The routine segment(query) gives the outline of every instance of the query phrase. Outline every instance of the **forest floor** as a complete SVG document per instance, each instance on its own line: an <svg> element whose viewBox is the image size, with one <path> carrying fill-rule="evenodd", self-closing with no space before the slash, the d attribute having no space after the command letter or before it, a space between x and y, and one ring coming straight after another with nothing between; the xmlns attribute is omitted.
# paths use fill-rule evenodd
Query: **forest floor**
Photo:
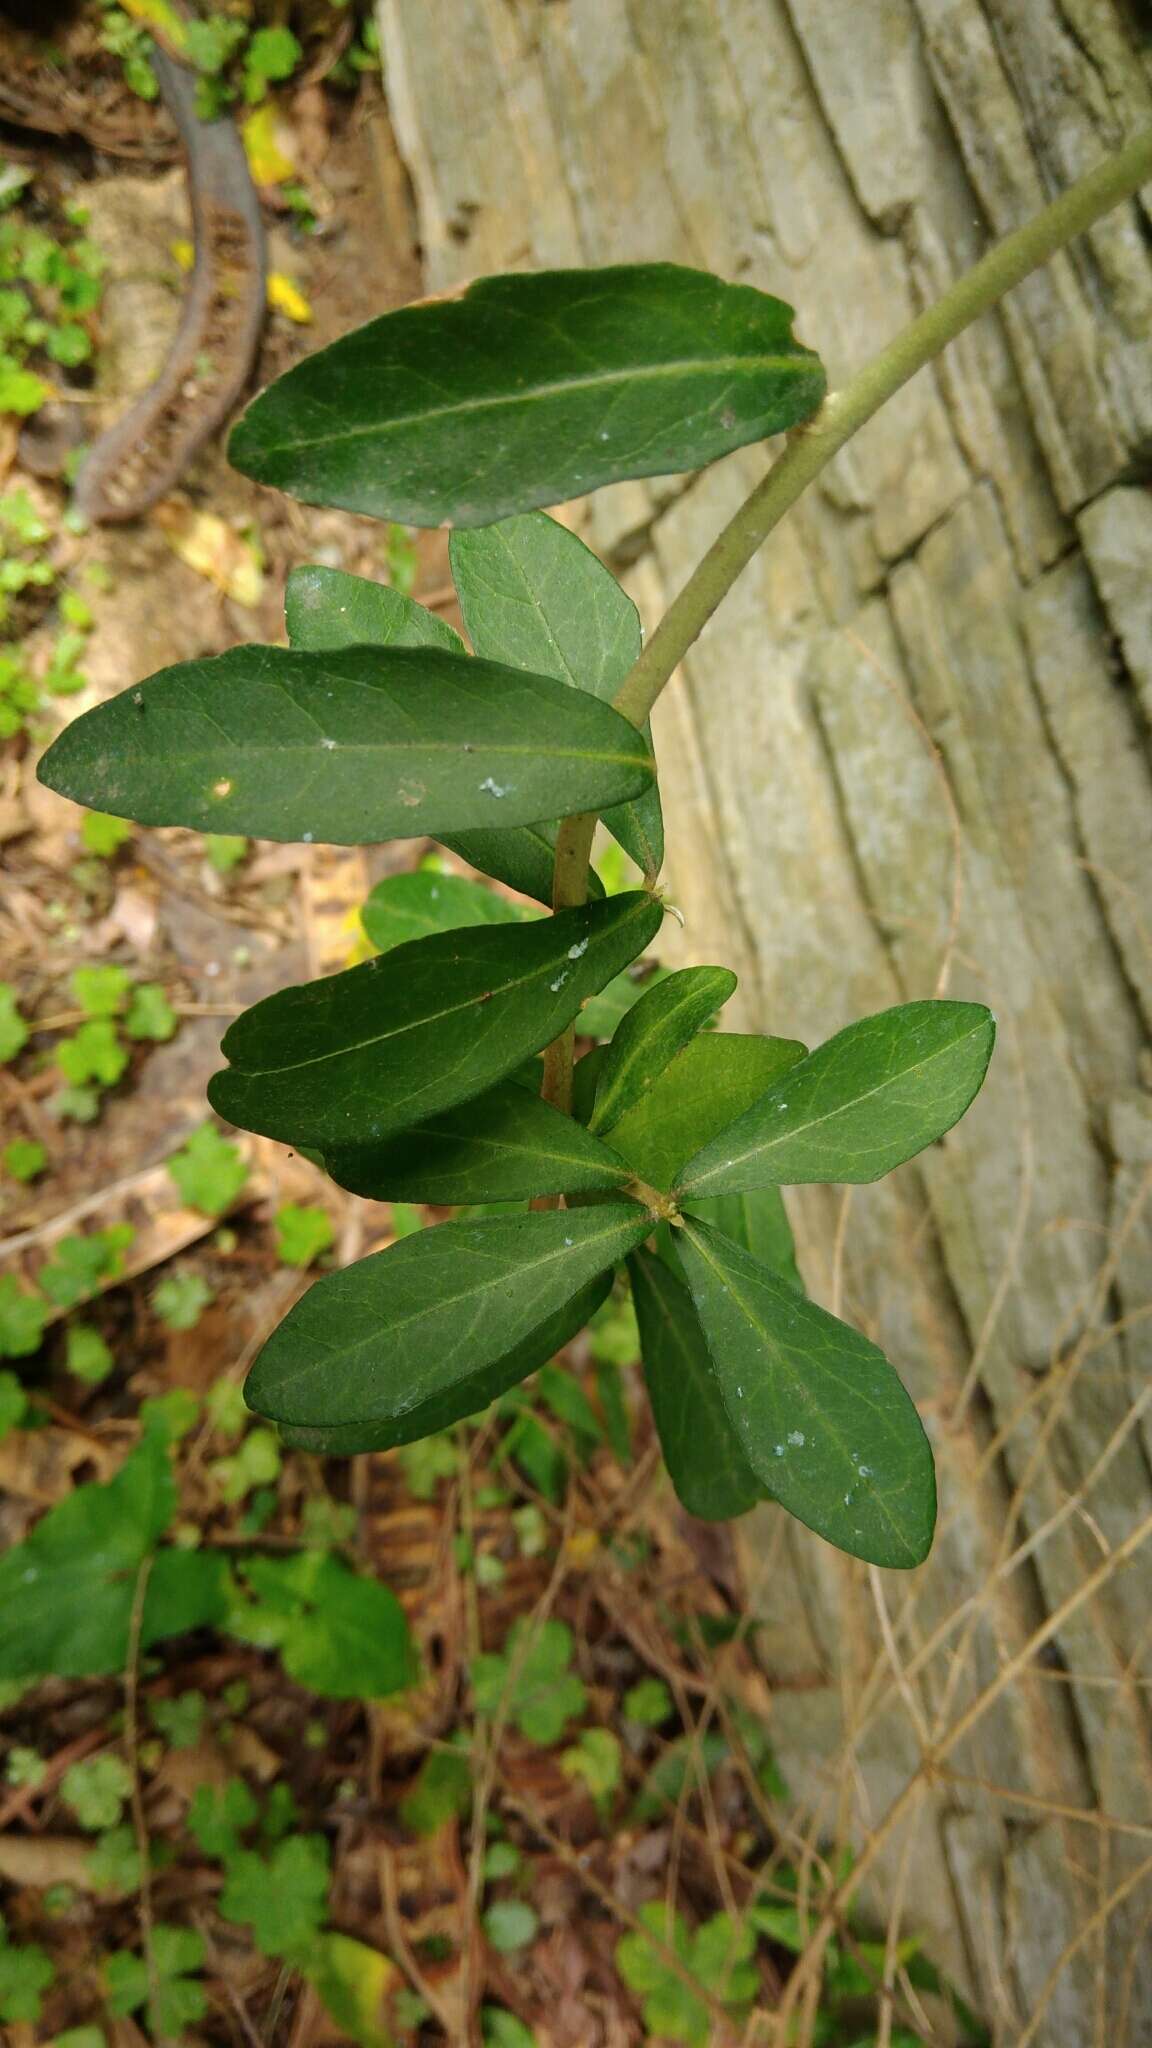
<svg viewBox="0 0 1152 2048"><path fill-rule="evenodd" d="M243 1409L242 1377L261 1342L314 1276L437 1219L344 1195L304 1160L210 1120L203 1095L226 1020L268 991L367 955L358 909L379 877L427 857L427 842L337 851L147 831L86 814L36 784L38 750L67 717L168 663L281 636L284 577L307 560L395 582L457 623L444 540L302 507L247 484L212 446L150 515L129 525L88 529L69 515L68 450L156 371L180 306L189 237L182 166L159 109L127 100L123 150L7 126L0 220L6 284L42 322L11 371L45 383L0 420L0 858L0 1118L0 1589L10 1601L0 1620L0 2015L13 2048L183 2040L303 2048L447 2041L505 2048L770 2041L780 1987L834 1876L809 1841L792 1842L771 1746L771 1700L728 1536L677 1509L654 1446L628 1313L616 1303L521 1397L448 1434L390 1454L327 1462L286 1450ZM407 189L378 81L342 31L328 63L303 63L264 100L262 187L274 277L259 379L421 288ZM872 1996L884 1949L847 1926L826 1959L822 1998L794 2038L839 2048L963 2039L911 1942L886 2017ZM180 1604L190 1559L212 1581L216 1620L187 1629ZM65 71L83 129L84 78Z"/></svg>

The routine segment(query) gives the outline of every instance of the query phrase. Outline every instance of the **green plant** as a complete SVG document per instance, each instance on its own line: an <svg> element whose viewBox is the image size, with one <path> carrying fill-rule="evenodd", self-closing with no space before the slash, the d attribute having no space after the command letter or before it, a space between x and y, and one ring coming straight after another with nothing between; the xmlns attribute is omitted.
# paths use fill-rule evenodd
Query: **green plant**
<svg viewBox="0 0 1152 2048"><path fill-rule="evenodd" d="M616 1965L624 1982L642 1998L644 2021L653 2034L688 2048L705 2048L714 2035L707 2005L692 1990L684 1974L728 2009L735 2019L743 2014L759 1989L759 1973L750 1961L757 1939L752 1927L736 1924L727 1914L718 1914L691 1933L680 1913L669 1914L662 1902L642 1906L639 1917L646 1931L623 1935L616 1949ZM682 1970L674 1969L668 1949L680 1960Z"/></svg>
<svg viewBox="0 0 1152 2048"><path fill-rule="evenodd" d="M503 1653L482 1653L473 1660L471 1675L476 1712L492 1715L503 1711L527 1739L542 1746L559 1741L571 1721L584 1711L586 1696L584 1684L571 1669L573 1638L567 1623L551 1618L536 1628L526 1616L513 1625Z"/></svg>
<svg viewBox="0 0 1152 2048"><path fill-rule="evenodd" d="M213 1124L205 1123L194 1132L183 1147L168 1162L169 1171L183 1202L211 1217L223 1213L236 1200L247 1180L247 1168L237 1147L223 1136Z"/></svg>
<svg viewBox="0 0 1152 2048"><path fill-rule="evenodd" d="M13 2024L33 2022L39 2018L42 2007L42 1995L52 1982L55 1974L52 1961L44 1949L34 1944L18 1945L10 1943L4 1921L0 1917L0 2020Z"/></svg>
<svg viewBox="0 0 1152 2048"><path fill-rule="evenodd" d="M150 824L340 845L427 834L554 914L462 927L447 903L424 933L343 974L269 997L232 1025L208 1097L222 1118L317 1156L340 1186L381 1200L505 1206L421 1232L312 1286L256 1359L246 1397L295 1446L333 1453L392 1447L476 1412L549 1361L606 1299L616 1266L629 1264L645 1372L673 1484L695 1513L723 1518L770 1498L847 1552L882 1566L915 1567L929 1551L936 1513L933 1459L917 1413L888 1360L865 1338L809 1301L798 1283L780 1186L874 1180L949 1132L979 1090L993 1046L994 1020L977 1002L914 1001L851 1025L818 1047L709 1029L734 977L707 966L641 982L629 970L659 934L663 826L646 721L663 687L741 570L811 481L893 393L1016 283L1147 181L1152 164L1149 130L988 254L839 391L828 395L819 358L792 338L790 309L762 292L664 264L488 278L461 296L388 314L293 368L256 400L234 431L230 454L242 472L305 500L375 516L397 527L452 525L451 566L473 653L410 597L403 573L377 588L315 566L296 571L287 588L288 647L241 648L164 672L72 723L41 763L49 787ZM629 477L684 471L789 429L786 448L708 552L646 646L629 598L590 550L537 508ZM642 887L608 895L588 859L598 816L641 873ZM545 1473L539 1442L522 1430L517 1456ZM573 1065L576 1031L612 1041Z"/></svg>

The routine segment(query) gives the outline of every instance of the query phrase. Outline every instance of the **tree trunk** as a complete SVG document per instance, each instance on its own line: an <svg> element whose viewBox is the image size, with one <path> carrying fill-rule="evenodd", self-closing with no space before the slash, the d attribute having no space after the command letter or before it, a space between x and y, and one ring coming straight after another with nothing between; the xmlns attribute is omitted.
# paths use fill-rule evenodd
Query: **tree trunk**
<svg viewBox="0 0 1152 2048"><path fill-rule="evenodd" d="M990 1001L1000 1020L999 1052L979 1103L944 1145L874 1189L809 1192L792 1210L810 1289L880 1341L913 1390L938 1452L942 1520L932 1561L912 1578L867 1572L770 1509L740 1525L745 1565L775 1699L773 1739L796 1803L788 1823L815 1842L875 1843L867 1897L928 1943L1006 2044L1152 2043L1152 1749L1147 1559L1152 1459L1152 1120L1147 1043L1152 1016L1152 497L1152 267L1147 217L1123 207L951 348L839 457L730 595L659 707L655 725L669 827L668 886L687 919L686 958L726 960L741 972L742 1022L813 1042L885 1003L946 992ZM983 250L1150 117L1152 34L1139 0L381 0L384 58L394 120L413 179L430 292L490 271L661 258L702 266L789 298L835 384ZM751 449L694 478L615 487L592 501L587 532L654 619L765 464Z"/></svg>

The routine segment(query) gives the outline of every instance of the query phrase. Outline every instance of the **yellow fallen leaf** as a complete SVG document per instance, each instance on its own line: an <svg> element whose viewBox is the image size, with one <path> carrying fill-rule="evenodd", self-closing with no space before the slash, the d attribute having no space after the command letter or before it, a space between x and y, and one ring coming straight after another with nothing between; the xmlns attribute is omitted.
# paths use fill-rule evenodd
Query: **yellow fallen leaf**
<svg viewBox="0 0 1152 2048"><path fill-rule="evenodd" d="M267 102L246 117L242 125L243 140L253 180L259 187L280 184L296 175L295 164L282 145L291 138L287 126L279 119L273 103Z"/></svg>
<svg viewBox="0 0 1152 2048"><path fill-rule="evenodd" d="M297 324L308 324L313 320L313 313L310 303L294 282L284 273L270 272L267 277L266 290L269 305Z"/></svg>
<svg viewBox="0 0 1152 2048"><path fill-rule="evenodd" d="M261 598L264 582L263 563L256 548L218 515L162 504L154 515L178 557L235 602L247 608L254 608Z"/></svg>
<svg viewBox="0 0 1152 2048"><path fill-rule="evenodd" d="M328 2012L346 2038L361 2044L361 2048L397 2048L398 2037L391 2021L392 2001L405 1982L391 1958L340 1932L328 1931L317 1938L306 1972Z"/></svg>
<svg viewBox="0 0 1152 2048"><path fill-rule="evenodd" d="M600 1548L600 1536L594 1528L586 1527L577 1529L566 1539L564 1546L564 1554L569 1563L578 1569L590 1564Z"/></svg>
<svg viewBox="0 0 1152 2048"><path fill-rule="evenodd" d="M123 10L135 21L145 27L156 31L170 48L178 53L185 52L187 39L184 24L180 16L167 0L122 0Z"/></svg>
<svg viewBox="0 0 1152 2048"><path fill-rule="evenodd" d="M190 241L182 238L173 240L169 245L170 253L179 268L185 272L189 272L193 269L195 261L195 251L194 244Z"/></svg>

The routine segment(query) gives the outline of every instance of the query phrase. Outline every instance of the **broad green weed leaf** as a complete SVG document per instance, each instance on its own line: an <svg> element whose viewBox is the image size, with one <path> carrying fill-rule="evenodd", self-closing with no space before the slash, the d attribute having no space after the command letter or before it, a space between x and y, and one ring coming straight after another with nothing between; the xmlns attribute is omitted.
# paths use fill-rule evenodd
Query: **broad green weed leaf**
<svg viewBox="0 0 1152 2048"><path fill-rule="evenodd" d="M648 987L617 1028L599 1071L595 1103L588 1128L601 1135L611 1130L627 1111L642 1100L682 1049L695 1037L735 991L737 976L721 967L699 967L677 971Z"/></svg>
<svg viewBox="0 0 1152 2048"><path fill-rule="evenodd" d="M314 651L339 649L352 646L439 647L459 655L465 651L459 635L446 621L391 586L320 565L304 565L291 571L285 587L285 623L291 647Z"/></svg>
<svg viewBox="0 0 1152 2048"><path fill-rule="evenodd" d="M886 1357L863 1336L799 1295L770 1270L719 1233L686 1216L676 1241L729 1416L750 1465L775 1500L837 1547L876 1565L906 1568L922 1563L931 1545L937 1507L932 1453L915 1407Z"/></svg>
<svg viewBox="0 0 1152 2048"><path fill-rule="evenodd" d="M337 1424L326 1427L280 1425L281 1439L289 1446L321 1454L344 1455L405 1445L422 1448L420 1440L480 1411L545 1364L581 1331L604 1301L612 1285L611 1270L597 1276L514 1347L480 1370L467 1374L447 1388L391 1420Z"/></svg>
<svg viewBox="0 0 1152 2048"><path fill-rule="evenodd" d="M478 526L623 479L695 469L736 448L779 432L813 413L824 395L819 359L792 340L790 307L750 287L728 285L701 271L657 263L489 277L459 297L402 309L371 322L293 368L254 401L231 435L228 457L241 472L304 499L421 526Z"/></svg>
<svg viewBox="0 0 1152 2048"><path fill-rule="evenodd" d="M368 1150L383 1138L483 1091L557 1036L589 996L643 948L659 928L663 911L638 891L522 926L467 929L416 941L344 973L280 992L247 1011L227 1032L221 1048L233 1065L210 1081L209 1100L222 1117L262 1134L320 1150Z"/></svg>
<svg viewBox="0 0 1152 2048"><path fill-rule="evenodd" d="M396 1965L385 1954L343 1933L327 1930L317 1938L305 1972L329 2014L339 2027L341 2037L357 2044L357 2048L400 2048L404 2035L398 2020L395 2028L388 2020L396 1993L403 1991L405 1981Z"/></svg>
<svg viewBox="0 0 1152 2048"><path fill-rule="evenodd" d="M374 1699L394 1694L412 1682L416 1669L410 1630L402 1607L391 1589L376 1579L353 1572L334 1555L305 1551L289 1559L251 1557L244 1563L243 1576L257 1597L283 1609L274 1637L287 1674L297 1683L326 1698ZM243 1608L224 1626L245 1638Z"/></svg>
<svg viewBox="0 0 1152 2048"><path fill-rule="evenodd" d="M764 1496L766 1488L750 1466L728 1416L707 1344L688 1290L660 1259L640 1248L628 1261L640 1338L644 1374L661 1448L678 1498L689 1512L705 1520L722 1520L745 1513Z"/></svg>
<svg viewBox="0 0 1152 2048"><path fill-rule="evenodd" d="M612 1149L629 1163L640 1178L657 1188L670 1188L684 1163L708 1139L754 1102L774 1080L803 1058L804 1048L797 1042L758 1036L717 1032L695 1038L683 1049L647 1091L646 1095L612 1127ZM603 1071L599 1055L596 1073Z"/></svg>
<svg viewBox="0 0 1152 2048"><path fill-rule="evenodd" d="M575 534L542 512L530 512L489 526L454 532L450 542L450 561L464 620L476 655L515 668L548 675L611 703L641 651L642 635L637 609L609 570ZM608 812L604 822L650 881L662 866L664 843L660 800L656 786L632 803Z"/></svg>
<svg viewBox="0 0 1152 2048"><path fill-rule="evenodd" d="M329 1851L323 1836L297 1834L278 1844L268 1859L245 1849L231 1857L218 1905L222 1916L233 1923L250 1924L257 1947L267 1956L299 1962L307 1960L326 1912L329 1877Z"/></svg>
<svg viewBox="0 0 1152 2048"><path fill-rule="evenodd" d="M488 924L516 924L524 921L525 911L508 899L476 881L424 867L414 872L388 876L375 886L361 910L361 921L366 935L380 953L386 953L398 945L441 932Z"/></svg>
<svg viewBox="0 0 1152 2048"><path fill-rule="evenodd" d="M44 755L38 773L46 785L80 802L116 809L142 823L277 839L352 844L498 825L503 828L613 804L650 788L655 771L643 737L610 707L553 681L433 648L348 648L325 652L246 646L166 670L73 720Z"/></svg>
<svg viewBox="0 0 1152 2048"><path fill-rule="evenodd" d="M43 1675L84 1676L123 1671L128 1649L130 1619L139 1568L161 1539L175 1510L176 1495L163 1434L148 1434L109 1483L81 1486L45 1514L26 1540L0 1556L0 1679L32 1679ZM224 1611L225 1563L218 1554L160 1549L154 1557L145 1595L141 1645L220 1619Z"/></svg>
<svg viewBox="0 0 1152 2048"><path fill-rule="evenodd" d="M514 1082L505 1082L390 1139L370 1153L361 1149L350 1155L347 1166L338 1147L324 1152L325 1169L337 1184L363 1196L448 1206L528 1198L551 1193L622 1189L632 1177L629 1168L578 1123Z"/></svg>
<svg viewBox="0 0 1152 2048"><path fill-rule="evenodd" d="M982 1084L994 1043L995 1021L981 1004L926 1000L892 1008L845 1028L774 1084L747 1111L700 1150L680 1175L679 1188L686 1196L738 1192L768 1185L813 1182L857 1183L874 1181L939 1138L960 1119Z"/></svg>
<svg viewBox="0 0 1152 2048"><path fill-rule="evenodd" d="M441 1225L408 1238L316 1283L269 1339L249 1375L245 1397L256 1412L296 1425L337 1425L360 1421L396 1421L497 1361L525 1340L587 1284L626 1256L651 1231L651 1219L635 1204L614 1204L592 1208Z"/></svg>

